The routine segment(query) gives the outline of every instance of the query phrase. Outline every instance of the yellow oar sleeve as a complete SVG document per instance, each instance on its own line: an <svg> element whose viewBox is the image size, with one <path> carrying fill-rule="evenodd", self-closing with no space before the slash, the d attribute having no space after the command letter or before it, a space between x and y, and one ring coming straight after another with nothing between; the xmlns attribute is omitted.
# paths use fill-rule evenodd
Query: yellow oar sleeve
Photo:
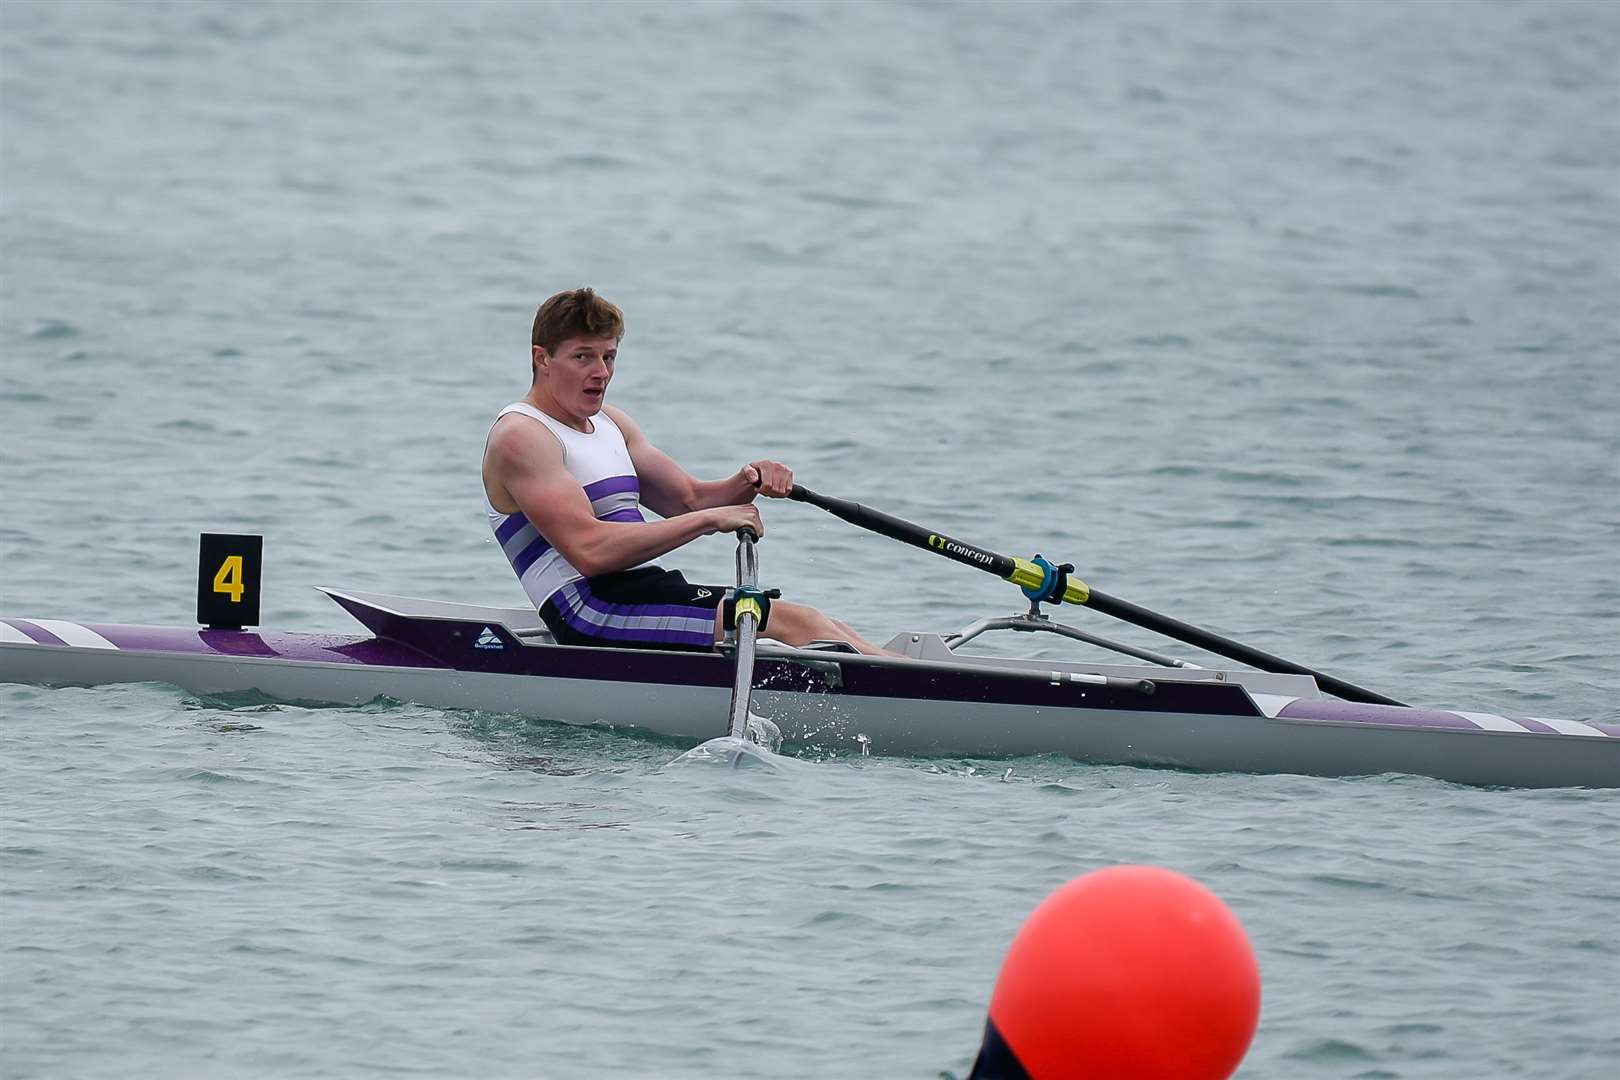
<svg viewBox="0 0 1620 1080"><path fill-rule="evenodd" d="M1007 580L1022 588L1038 589L1045 583L1045 572L1033 562L1025 559L1014 557L1015 569Z"/></svg>
<svg viewBox="0 0 1620 1080"><path fill-rule="evenodd" d="M1029 560L1014 557L1015 570L1007 579L1021 588L1040 589L1046 581L1045 573L1040 566ZM1062 602L1080 605L1086 604L1090 596L1089 586L1081 580L1071 575L1068 579L1066 590L1062 598Z"/></svg>

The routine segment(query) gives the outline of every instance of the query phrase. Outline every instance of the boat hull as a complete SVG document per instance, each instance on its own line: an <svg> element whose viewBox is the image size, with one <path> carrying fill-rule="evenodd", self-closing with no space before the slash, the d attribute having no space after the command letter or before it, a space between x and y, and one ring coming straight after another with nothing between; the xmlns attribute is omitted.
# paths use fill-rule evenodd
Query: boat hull
<svg viewBox="0 0 1620 1080"><path fill-rule="evenodd" d="M832 654L823 662L761 658L753 711L774 721L790 744L828 753L985 757L1061 754L1079 761L1225 771L1346 776L1402 771L1471 785L1620 787L1620 730L1613 726L1355 705L1322 698L1309 680L1294 676L1067 665L1063 668L1153 678L1153 694L1013 676L1010 665L1041 669L1035 663L960 656L949 671L936 664L869 666L856 657ZM211 631L19 620L0 620L0 681L56 686L140 682L168 683L201 694L259 693L283 701L355 705L383 697L433 706L527 715L574 724L629 728L698 741L726 733L731 667L725 656L557 646L483 608L483 618L418 618L373 607L363 621L375 627L396 619L395 633L372 637ZM908 635L911 642L940 641L932 635Z"/></svg>

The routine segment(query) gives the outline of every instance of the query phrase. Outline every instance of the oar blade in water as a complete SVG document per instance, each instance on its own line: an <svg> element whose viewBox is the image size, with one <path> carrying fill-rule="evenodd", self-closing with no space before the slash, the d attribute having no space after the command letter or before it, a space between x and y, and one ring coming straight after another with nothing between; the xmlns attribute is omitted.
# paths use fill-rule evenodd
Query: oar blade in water
<svg viewBox="0 0 1620 1080"><path fill-rule="evenodd" d="M728 735L709 740L680 756L671 764L709 764L737 768L758 765L776 769L783 759L777 754L783 740L780 731L771 721L757 715L749 713L745 737L739 739Z"/></svg>

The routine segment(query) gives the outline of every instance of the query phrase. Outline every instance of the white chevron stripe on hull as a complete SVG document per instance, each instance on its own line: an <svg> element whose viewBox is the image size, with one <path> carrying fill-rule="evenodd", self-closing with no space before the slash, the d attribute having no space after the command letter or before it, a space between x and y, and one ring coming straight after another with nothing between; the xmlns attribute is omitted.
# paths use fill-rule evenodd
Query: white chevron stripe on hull
<svg viewBox="0 0 1620 1080"><path fill-rule="evenodd" d="M1277 717L1281 710L1299 699L1298 696L1269 694L1256 692L1251 690L1248 694L1263 715L1273 719Z"/></svg>
<svg viewBox="0 0 1620 1080"><path fill-rule="evenodd" d="M0 620L0 643L23 644L31 645L35 642L27 635L4 620Z"/></svg>
<svg viewBox="0 0 1620 1080"><path fill-rule="evenodd" d="M1603 738L1607 737L1604 733L1587 724L1576 721L1538 717L1533 717L1534 721L1548 726L1564 735L1593 736Z"/></svg>
<svg viewBox="0 0 1620 1080"><path fill-rule="evenodd" d="M34 619L29 621L59 638L67 644L78 647L116 650L117 646L98 633L80 624L61 620Z"/></svg>
<svg viewBox="0 0 1620 1080"><path fill-rule="evenodd" d="M1517 733L1527 733L1529 729L1513 720L1499 715L1457 710L1451 710L1456 714L1474 723L1484 730L1500 732Z"/></svg>

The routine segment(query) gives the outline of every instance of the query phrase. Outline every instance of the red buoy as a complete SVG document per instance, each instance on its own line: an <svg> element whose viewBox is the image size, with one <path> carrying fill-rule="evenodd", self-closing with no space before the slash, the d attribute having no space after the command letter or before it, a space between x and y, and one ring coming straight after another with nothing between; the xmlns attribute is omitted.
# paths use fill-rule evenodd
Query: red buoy
<svg viewBox="0 0 1620 1080"><path fill-rule="evenodd" d="M1252 947L1238 919L1216 895L1194 880L1161 867L1127 866L1097 870L1067 883L1045 899L1027 919L1011 945L993 993L984 1043L969 1080L1226 1080L1240 1064L1256 1030L1260 1005L1260 978Z"/></svg>

